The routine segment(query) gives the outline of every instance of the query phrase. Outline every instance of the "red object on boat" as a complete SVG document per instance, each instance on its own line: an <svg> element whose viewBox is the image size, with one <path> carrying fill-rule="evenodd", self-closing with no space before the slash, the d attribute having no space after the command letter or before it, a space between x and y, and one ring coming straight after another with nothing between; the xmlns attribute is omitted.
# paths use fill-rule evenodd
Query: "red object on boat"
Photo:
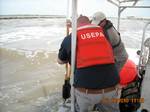
<svg viewBox="0 0 150 112"><path fill-rule="evenodd" d="M132 60L128 59L125 64L123 68L121 69L120 74L120 84L122 85L126 85L131 82L136 78L137 74L137 70L136 65Z"/></svg>

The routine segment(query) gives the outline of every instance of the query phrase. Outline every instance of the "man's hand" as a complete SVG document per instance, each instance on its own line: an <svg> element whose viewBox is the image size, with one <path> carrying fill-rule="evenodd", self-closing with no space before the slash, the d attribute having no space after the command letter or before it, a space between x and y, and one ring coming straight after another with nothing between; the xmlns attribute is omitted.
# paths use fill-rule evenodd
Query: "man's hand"
<svg viewBox="0 0 150 112"><path fill-rule="evenodd" d="M70 95L71 86L70 82L70 78L66 79L65 78L65 83L64 83L62 92L62 96L65 100L69 98L70 98L71 94Z"/></svg>

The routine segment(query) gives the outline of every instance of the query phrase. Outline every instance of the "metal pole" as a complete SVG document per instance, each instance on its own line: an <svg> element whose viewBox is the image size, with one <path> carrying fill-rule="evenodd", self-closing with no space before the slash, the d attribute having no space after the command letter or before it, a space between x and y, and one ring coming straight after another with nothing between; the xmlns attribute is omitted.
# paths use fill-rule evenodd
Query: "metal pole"
<svg viewBox="0 0 150 112"><path fill-rule="evenodd" d="M150 8L150 6L121 6L119 7L126 8Z"/></svg>
<svg viewBox="0 0 150 112"><path fill-rule="evenodd" d="M120 21L121 9L122 8L118 7L118 22L117 27L118 33L120 30Z"/></svg>
<svg viewBox="0 0 150 112"><path fill-rule="evenodd" d="M70 31L69 32L70 27L70 23L71 25L69 18L69 8L70 4L69 0L67 0L67 6L66 19L66 36L68 36ZM70 71L71 73L71 68L69 63L66 63L66 69L65 80L69 80L67 79L70 78L71 74Z"/></svg>
<svg viewBox="0 0 150 112"><path fill-rule="evenodd" d="M71 69L72 79L72 83L73 85L74 77L75 63L76 49L76 44L77 30L77 0L72 0L72 30L71 45ZM72 85L71 94L71 111L74 112L75 112L74 101L74 88Z"/></svg>

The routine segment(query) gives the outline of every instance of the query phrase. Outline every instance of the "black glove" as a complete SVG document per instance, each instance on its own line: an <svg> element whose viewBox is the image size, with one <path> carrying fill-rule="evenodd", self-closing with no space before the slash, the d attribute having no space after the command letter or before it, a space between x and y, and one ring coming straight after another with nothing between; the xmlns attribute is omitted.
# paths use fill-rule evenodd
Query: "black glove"
<svg viewBox="0 0 150 112"><path fill-rule="evenodd" d="M64 83L62 92L62 96L65 100L69 98L71 96L70 92L71 88L70 79L69 77L68 79L66 79Z"/></svg>

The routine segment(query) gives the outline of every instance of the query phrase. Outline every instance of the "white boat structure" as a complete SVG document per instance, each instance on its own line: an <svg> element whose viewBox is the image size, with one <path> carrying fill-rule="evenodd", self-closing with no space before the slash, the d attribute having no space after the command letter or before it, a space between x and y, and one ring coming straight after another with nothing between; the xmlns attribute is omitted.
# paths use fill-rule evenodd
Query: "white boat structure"
<svg viewBox="0 0 150 112"><path fill-rule="evenodd" d="M150 93L150 89L148 85L149 84L150 74L150 37L145 37L145 34L147 29L150 24L150 22L148 22L143 29L143 35L140 37L142 37L141 48L139 54L140 58L139 59L139 64L137 65L139 74L138 74L141 78L140 73L143 72L144 80L143 78L142 87L141 98L145 98L147 99L144 99L144 103L142 103L140 109L139 107L138 112L150 112L150 99L149 95ZM119 31L120 24L120 20L121 14L126 8L150 8L150 6L136 6L136 4L140 1L142 2L142 0L107 0L109 2L118 7L118 19L117 30ZM71 93L71 99L68 100L62 104L61 104L58 112L75 112L74 105L74 89L72 86ZM75 37L76 37L77 33L76 34L77 28L77 4L78 0L72 0L72 36ZM71 62L72 63L71 70L72 80L73 82L73 77L75 64L76 44L76 38L72 38L71 43L72 47L71 45L72 52L71 50L71 57L72 55ZM142 111L142 109L146 109L149 111ZM129 3L131 5L125 5ZM92 3L92 0L91 1ZM69 11L69 8L68 9Z"/></svg>

